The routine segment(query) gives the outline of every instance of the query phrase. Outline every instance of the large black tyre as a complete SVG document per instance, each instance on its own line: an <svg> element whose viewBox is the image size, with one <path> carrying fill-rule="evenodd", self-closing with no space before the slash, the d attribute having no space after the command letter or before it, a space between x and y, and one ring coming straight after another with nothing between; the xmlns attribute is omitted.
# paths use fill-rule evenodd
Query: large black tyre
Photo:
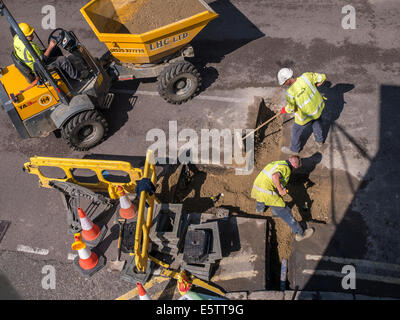
<svg viewBox="0 0 400 320"><path fill-rule="evenodd" d="M71 118L64 126L62 129L62 137L73 150L82 151L86 151L102 142L106 137L108 130L108 123L102 114L95 110L88 110L80 113Z"/></svg>
<svg viewBox="0 0 400 320"><path fill-rule="evenodd" d="M172 63L162 71L158 79L158 91L161 97L168 102L174 104L181 104L193 98L199 90L201 85L201 78L200 73L196 69L193 64L187 61L182 61L180 62Z"/></svg>

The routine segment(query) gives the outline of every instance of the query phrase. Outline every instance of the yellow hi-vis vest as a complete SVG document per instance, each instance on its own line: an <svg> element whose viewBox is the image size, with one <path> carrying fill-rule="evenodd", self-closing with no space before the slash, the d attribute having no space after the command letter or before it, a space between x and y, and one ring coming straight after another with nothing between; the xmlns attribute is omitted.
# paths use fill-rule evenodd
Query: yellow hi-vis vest
<svg viewBox="0 0 400 320"><path fill-rule="evenodd" d="M304 125L311 121L319 118L325 106L324 100L314 84L326 81L326 75L323 74L307 72L298 77L293 85L287 90L286 99L288 104L285 108L287 113L291 113L295 112L295 124Z"/></svg>
<svg viewBox="0 0 400 320"><path fill-rule="evenodd" d="M14 49L17 57L21 60L33 71L33 65L35 61L35 60L29 52L24 44L20 39L18 35L14 35ZM39 57L42 57L43 54L41 50L38 45L31 41L30 43L33 48Z"/></svg>
<svg viewBox="0 0 400 320"><path fill-rule="evenodd" d="M291 170L287 162L283 160L284 161L275 161L268 164L259 174L255 180L251 194L251 198L255 199L259 202L263 202L268 206L285 207L285 203L279 194L275 185L272 179L272 175L277 172L280 173L280 183L283 189L286 186L290 178Z"/></svg>

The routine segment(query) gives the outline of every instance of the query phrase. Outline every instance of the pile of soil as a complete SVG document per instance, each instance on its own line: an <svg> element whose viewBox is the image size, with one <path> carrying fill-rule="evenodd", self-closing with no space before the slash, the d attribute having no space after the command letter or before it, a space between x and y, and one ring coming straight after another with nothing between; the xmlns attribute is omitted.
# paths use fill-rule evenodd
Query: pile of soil
<svg viewBox="0 0 400 320"><path fill-rule="evenodd" d="M117 21L123 25L121 27L117 33L122 33L141 34L190 17L207 10L198 0L130 0L124 5L116 9L117 12L112 20Z"/></svg>
<svg viewBox="0 0 400 320"><path fill-rule="evenodd" d="M178 178L181 173L177 171L160 179L159 184L158 196L161 201L182 203L185 212L204 212L213 207L222 207L228 209L232 215L251 216L259 215L271 217L271 212L269 208L262 214L256 214L256 201L250 197L251 192L254 181L258 174L269 162L279 160L282 120L278 118L269 124L265 130L264 139L256 148L255 155L255 166L251 175L236 175L233 169L218 168L209 166L190 165L185 167L185 181L180 181L178 186ZM331 189L328 179L319 179L320 173L315 170L309 175L293 173L287 187L292 200L285 199L291 208L295 219L301 223L310 222L328 223L330 195ZM272 235L271 242L271 272L277 286L279 289L280 266L282 259L290 259L294 238L288 225L279 218L266 218L270 221ZM171 193L174 193L174 198L171 198Z"/></svg>

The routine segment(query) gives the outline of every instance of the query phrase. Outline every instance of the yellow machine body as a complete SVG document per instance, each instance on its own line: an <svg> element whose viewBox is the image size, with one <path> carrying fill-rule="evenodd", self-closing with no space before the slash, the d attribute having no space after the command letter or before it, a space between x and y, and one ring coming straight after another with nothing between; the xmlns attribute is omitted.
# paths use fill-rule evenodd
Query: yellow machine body
<svg viewBox="0 0 400 320"><path fill-rule="evenodd" d="M140 8L151 0L139 0L135 1L119 0L93 0L80 10L84 17L100 41L104 43L115 58L121 62L137 64L150 63L158 61L164 57L174 53L184 47L212 20L218 17L218 14L214 11L202 0L188 0L182 1L182 5L189 6L195 14L177 21L171 17L171 23L143 33L137 33L131 22L134 21L136 16L140 14ZM155 20L166 12L160 10L154 10L152 19Z"/></svg>

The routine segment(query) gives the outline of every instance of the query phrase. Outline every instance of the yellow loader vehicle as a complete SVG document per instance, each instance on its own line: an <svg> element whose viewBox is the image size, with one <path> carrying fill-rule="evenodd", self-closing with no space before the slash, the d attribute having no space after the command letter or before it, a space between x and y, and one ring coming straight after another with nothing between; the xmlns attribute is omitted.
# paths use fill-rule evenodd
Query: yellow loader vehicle
<svg viewBox="0 0 400 320"><path fill-rule="evenodd" d="M55 39L60 55L65 55L81 74L85 76L77 80L72 79L62 70L55 65L42 60L37 54L2 0L0 0L0 15L5 16L10 25L13 37L16 33L34 60L33 71L12 51L11 57L14 64L0 69L0 101L22 139L46 136L52 132L60 130L63 138L73 150L85 151L97 145L105 139L108 129L108 124L101 111L110 107L114 97L110 91L113 81L119 81L149 78L158 78L158 93L169 103L180 104L189 100L197 93L201 84L201 77L195 66L184 58L194 57L194 51L189 43L209 22L219 16L202 0L92 0L80 11L100 41L104 42L109 50L99 59L92 56L73 32L59 28L50 33L48 43ZM25 90L33 82L37 80L37 85Z"/></svg>

